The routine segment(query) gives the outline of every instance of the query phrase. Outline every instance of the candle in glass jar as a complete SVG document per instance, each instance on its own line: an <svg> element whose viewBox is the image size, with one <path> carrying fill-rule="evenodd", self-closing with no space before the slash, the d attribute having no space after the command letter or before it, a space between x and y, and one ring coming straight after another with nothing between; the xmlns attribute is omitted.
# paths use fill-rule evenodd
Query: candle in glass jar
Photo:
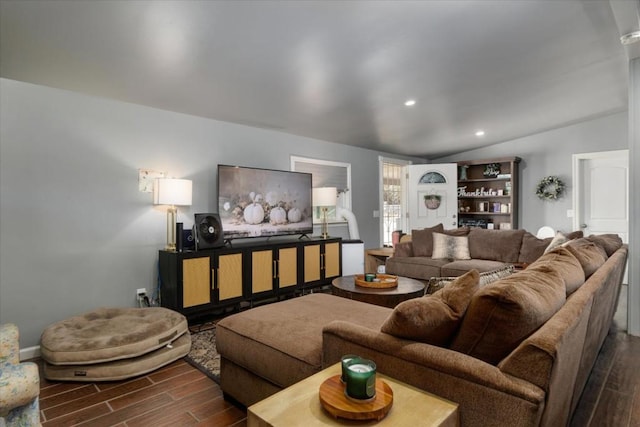
<svg viewBox="0 0 640 427"><path fill-rule="evenodd" d="M354 363L348 364L346 375L346 388L348 396L357 399L369 399L375 397L376 364L370 360L362 359L357 361Z"/></svg>
<svg viewBox="0 0 640 427"><path fill-rule="evenodd" d="M346 373L348 365L352 363L355 363L360 360L360 357L356 355L352 354L348 354L341 357L341 365L342 371L341 378L340 378L343 383L346 383Z"/></svg>

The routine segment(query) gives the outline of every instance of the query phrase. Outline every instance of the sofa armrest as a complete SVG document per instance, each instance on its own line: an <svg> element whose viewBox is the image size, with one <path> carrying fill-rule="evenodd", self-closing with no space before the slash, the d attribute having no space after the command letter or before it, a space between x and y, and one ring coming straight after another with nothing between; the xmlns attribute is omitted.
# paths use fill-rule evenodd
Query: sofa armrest
<svg viewBox="0 0 640 427"><path fill-rule="evenodd" d="M7 363L0 365L0 415L4 416L11 410L20 406L26 405L38 397L40 389L39 384L39 372L38 367L35 363L29 362L17 364Z"/></svg>
<svg viewBox="0 0 640 427"><path fill-rule="evenodd" d="M337 362L343 354L357 354L375 361L380 372L411 385L459 404L463 425L538 425L545 405L545 392L533 384L504 373L495 366L461 353L431 345L402 339L371 329L344 321L334 321L323 328L323 368Z"/></svg>
<svg viewBox="0 0 640 427"><path fill-rule="evenodd" d="M407 241L405 242L401 242L396 244L394 248L394 257L413 257L413 246L411 241Z"/></svg>

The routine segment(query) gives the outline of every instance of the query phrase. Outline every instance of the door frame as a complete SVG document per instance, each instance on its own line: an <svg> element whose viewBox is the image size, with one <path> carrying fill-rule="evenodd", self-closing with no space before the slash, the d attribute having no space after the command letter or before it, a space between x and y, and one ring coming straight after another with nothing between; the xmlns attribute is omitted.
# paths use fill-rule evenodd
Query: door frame
<svg viewBox="0 0 640 427"><path fill-rule="evenodd" d="M413 161L383 156L378 156L379 178L379 185L378 192L379 196L378 203L379 235L379 247L383 247L384 231L384 203L383 188L384 184L383 175L383 163L392 163L403 167L408 165L412 165ZM402 179L402 184L403 188L401 192L402 230L406 230L408 212L406 196L406 179Z"/></svg>

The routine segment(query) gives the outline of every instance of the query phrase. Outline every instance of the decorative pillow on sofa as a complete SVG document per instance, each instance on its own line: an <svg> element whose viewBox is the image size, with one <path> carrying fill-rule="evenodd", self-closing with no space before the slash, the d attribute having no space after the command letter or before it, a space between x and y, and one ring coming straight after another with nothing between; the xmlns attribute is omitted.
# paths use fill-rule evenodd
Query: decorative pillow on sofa
<svg viewBox="0 0 640 427"><path fill-rule="evenodd" d="M473 295L479 289L479 274L477 270L472 270L457 278L448 286L433 295L411 299L398 304L382 326L381 331L398 337L423 342L434 345L443 346L447 345L458 327L461 320Z"/></svg>
<svg viewBox="0 0 640 427"><path fill-rule="evenodd" d="M430 228L426 228L422 230L412 230L412 236L413 256L431 257L433 249L433 239L432 234L435 232L441 232L445 230L442 223Z"/></svg>
<svg viewBox="0 0 640 427"><path fill-rule="evenodd" d="M564 244L570 241L570 239L561 232L557 232L545 250L544 253L545 254L549 252L558 247L560 247Z"/></svg>
<svg viewBox="0 0 640 427"><path fill-rule="evenodd" d="M526 338L543 324L560 309L566 300L565 283L555 270L544 273L527 269L490 284L479 290L472 298L457 335L452 342L451 349L477 358L496 365Z"/></svg>
<svg viewBox="0 0 640 427"><path fill-rule="evenodd" d="M549 246L553 238L540 239L528 232L525 232L519 254L518 262L530 264L532 263L545 253L545 249ZM583 237L583 232L579 230L564 235L570 240L571 240Z"/></svg>
<svg viewBox="0 0 640 427"><path fill-rule="evenodd" d="M581 286L585 280L585 276L583 268L577 258L565 247L559 247L552 251L543 255L526 269L542 273L546 272L550 269L558 272L564 281L567 297Z"/></svg>
<svg viewBox="0 0 640 427"><path fill-rule="evenodd" d="M440 233L433 233L433 248L432 259L441 259L445 258L450 259L471 259L469 251L468 236L453 236Z"/></svg>
<svg viewBox="0 0 640 427"><path fill-rule="evenodd" d="M619 235L615 234L603 234L601 235L590 235L587 239L593 242L602 247L605 251L608 257L609 257L620 248L623 244L622 240Z"/></svg>
<svg viewBox="0 0 640 427"><path fill-rule="evenodd" d="M478 228L473 228L469 233L469 245L470 255L472 259L478 259L498 261L506 263L512 263L517 262L525 230L521 229L511 230L493 230Z"/></svg>
<svg viewBox="0 0 640 427"><path fill-rule="evenodd" d="M600 246L591 241L586 238L582 238L571 241L566 247L579 261L583 269L586 278L590 277L597 269L605 263L608 257L604 249Z"/></svg>
<svg viewBox="0 0 640 427"><path fill-rule="evenodd" d="M513 274L514 270L514 265L509 265L495 270L480 273L479 284L480 288L481 288L488 284ZM426 293L429 294L433 294L451 283L460 276L450 276L448 277L431 277L429 280Z"/></svg>

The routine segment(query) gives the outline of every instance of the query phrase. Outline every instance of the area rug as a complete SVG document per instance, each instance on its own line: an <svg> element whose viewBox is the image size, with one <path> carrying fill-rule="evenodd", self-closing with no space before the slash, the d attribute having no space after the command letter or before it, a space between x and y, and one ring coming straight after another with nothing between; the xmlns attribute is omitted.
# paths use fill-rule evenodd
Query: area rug
<svg viewBox="0 0 640 427"><path fill-rule="evenodd" d="M189 327L192 343L191 348L188 354L185 358L188 362L200 370L219 384L220 382L220 358L216 348L216 322L210 322L205 324Z"/></svg>

